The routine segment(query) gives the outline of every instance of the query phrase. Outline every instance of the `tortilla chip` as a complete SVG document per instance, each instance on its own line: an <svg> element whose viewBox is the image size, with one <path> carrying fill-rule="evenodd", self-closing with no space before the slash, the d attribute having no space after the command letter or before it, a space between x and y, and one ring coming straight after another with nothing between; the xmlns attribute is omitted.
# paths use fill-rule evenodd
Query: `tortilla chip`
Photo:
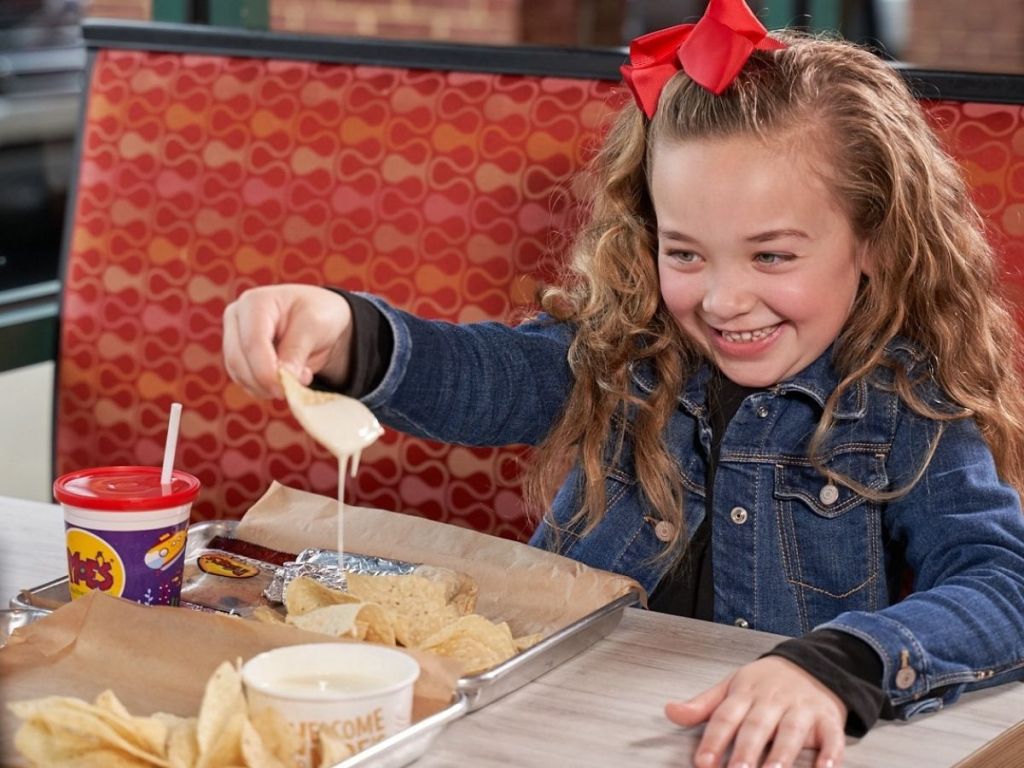
<svg viewBox="0 0 1024 768"><path fill-rule="evenodd" d="M505 660L503 656L475 637L465 634L455 634L440 641L424 645L422 649L435 654L452 658L462 663L462 675L468 675L475 674L495 666Z"/></svg>
<svg viewBox="0 0 1024 768"><path fill-rule="evenodd" d="M111 690L106 690L97 696L95 703L97 717L104 721L127 741L137 746L148 754L163 756L168 733L167 725L158 718L133 717Z"/></svg>
<svg viewBox="0 0 1024 768"><path fill-rule="evenodd" d="M198 759L195 764L195 768L234 768L245 765L242 750L242 735L244 723L247 722L246 711L243 709L232 712L223 723L221 729L217 731L206 749L201 746ZM202 727L202 718L200 717L199 726Z"/></svg>
<svg viewBox="0 0 1024 768"><path fill-rule="evenodd" d="M170 767L163 755L163 743L158 752L147 751L123 735L123 729L111 724L111 713L80 700L68 697L47 697L30 701L13 702L8 705L14 714L25 721L15 736L15 746L36 765L56 766L86 764L82 762L84 756L103 755L110 765Z"/></svg>
<svg viewBox="0 0 1024 768"><path fill-rule="evenodd" d="M289 765L294 759L294 755L300 752L303 748L303 742L298 733L287 720L276 710L268 708L262 710L251 716L250 721L255 730L259 733L263 743L268 750L281 761Z"/></svg>
<svg viewBox="0 0 1024 768"><path fill-rule="evenodd" d="M343 591L331 588L309 577L301 576L291 581L285 590L284 601L288 615L300 615L319 608L330 605L363 602L359 598Z"/></svg>
<svg viewBox="0 0 1024 768"><path fill-rule="evenodd" d="M249 720L245 719L242 724L241 740L240 745L244 760L244 765L248 768L289 768L288 764L277 757L264 742L261 735Z"/></svg>
<svg viewBox="0 0 1024 768"><path fill-rule="evenodd" d="M363 603L360 607L356 620L356 624L360 629L361 638L369 642L374 642L390 646L396 646L396 634L392 615L379 605L371 603Z"/></svg>
<svg viewBox="0 0 1024 768"><path fill-rule="evenodd" d="M199 751L197 736L197 718L179 718L178 724L168 724L168 736L166 744L166 755L170 768L193 768L198 759Z"/></svg>
<svg viewBox="0 0 1024 768"><path fill-rule="evenodd" d="M460 614L456 606L447 602L449 588L444 584L414 575L380 575L348 574L348 585L350 593L369 603L375 603L391 613L397 642L406 647L416 647L426 638L458 618Z"/></svg>
<svg viewBox="0 0 1024 768"><path fill-rule="evenodd" d="M360 639L357 626L357 618L363 606L360 602L347 604L329 604L322 607L311 609L304 613L295 615L289 614L286 619L287 623L308 631L315 632L336 637L348 637Z"/></svg>
<svg viewBox="0 0 1024 768"><path fill-rule="evenodd" d="M474 673L502 662L519 652L506 622L496 624L477 614L462 617L424 640L421 648L438 654L455 658L463 662L465 674Z"/></svg>
<svg viewBox="0 0 1024 768"><path fill-rule="evenodd" d="M427 565L420 565L415 568L413 575L441 584L444 588L445 601L455 606L461 616L475 611L478 589L476 582L466 574L449 569Z"/></svg>
<svg viewBox="0 0 1024 768"><path fill-rule="evenodd" d="M265 605L258 605L253 610L251 616L254 619L263 623L276 624L285 624L285 618L281 613Z"/></svg>
<svg viewBox="0 0 1024 768"><path fill-rule="evenodd" d="M222 736L237 714L246 712L246 702L243 691L241 677L235 666L228 662L223 662L214 672L207 682L199 710L196 733L200 759L198 764L206 765L206 756L216 750L225 751L226 747L222 743ZM240 738L241 723L237 723L236 739Z"/></svg>
<svg viewBox="0 0 1024 768"><path fill-rule="evenodd" d="M170 766L167 762L158 762L134 757L114 748L100 745L52 728L42 722L33 720L22 724L15 736L15 748L34 765L50 768L150 768L154 766Z"/></svg>
<svg viewBox="0 0 1024 768"><path fill-rule="evenodd" d="M535 633L515 638L513 639L518 652L524 651L540 642L543 638L543 633Z"/></svg>

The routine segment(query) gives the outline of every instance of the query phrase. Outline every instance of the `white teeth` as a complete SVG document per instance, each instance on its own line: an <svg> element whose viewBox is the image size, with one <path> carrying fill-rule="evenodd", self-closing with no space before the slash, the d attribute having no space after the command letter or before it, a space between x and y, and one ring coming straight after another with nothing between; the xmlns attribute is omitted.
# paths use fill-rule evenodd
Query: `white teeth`
<svg viewBox="0 0 1024 768"><path fill-rule="evenodd" d="M772 326L751 331L734 332L728 331L720 331L721 335L727 340L733 342L749 342L762 339L772 334L778 328L778 324Z"/></svg>

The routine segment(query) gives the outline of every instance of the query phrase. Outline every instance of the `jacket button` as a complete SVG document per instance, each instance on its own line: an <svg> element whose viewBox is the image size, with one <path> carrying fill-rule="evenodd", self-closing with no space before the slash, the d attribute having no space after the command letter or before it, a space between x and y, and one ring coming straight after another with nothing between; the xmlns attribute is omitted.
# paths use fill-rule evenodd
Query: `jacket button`
<svg viewBox="0 0 1024 768"><path fill-rule="evenodd" d="M749 622L741 617L734 620L734 625L740 628L745 628L743 629L749 628Z"/></svg>
<svg viewBox="0 0 1024 768"><path fill-rule="evenodd" d="M916 671L907 665L898 670L895 679L897 688L904 690L911 688L914 684L916 680Z"/></svg>
<svg viewBox="0 0 1024 768"><path fill-rule="evenodd" d="M730 513L730 517L733 522L738 525L744 524L748 518L748 513L744 508L737 506L732 509Z"/></svg>
<svg viewBox="0 0 1024 768"><path fill-rule="evenodd" d="M766 418L769 414L769 410L766 406L762 405L756 409L756 414L758 418L762 419Z"/></svg>
<svg viewBox="0 0 1024 768"><path fill-rule="evenodd" d="M839 499L839 490L834 484L828 483L821 488L819 494L819 499L821 503L827 506L834 504Z"/></svg>
<svg viewBox="0 0 1024 768"><path fill-rule="evenodd" d="M661 519L655 526L654 530L656 538L663 542L670 542L675 538L676 526L670 522Z"/></svg>

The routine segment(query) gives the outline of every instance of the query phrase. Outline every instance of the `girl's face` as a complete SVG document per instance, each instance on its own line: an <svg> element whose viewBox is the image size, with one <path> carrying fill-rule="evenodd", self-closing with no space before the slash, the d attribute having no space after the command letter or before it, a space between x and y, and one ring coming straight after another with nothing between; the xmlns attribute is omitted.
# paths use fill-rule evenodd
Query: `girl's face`
<svg viewBox="0 0 1024 768"><path fill-rule="evenodd" d="M862 245L821 179L795 152L776 152L754 137L660 142L653 150L650 186L658 227L658 263L662 298L684 332L707 351L727 378L743 386L766 387L793 376L821 355L836 338L849 315L865 265Z"/></svg>

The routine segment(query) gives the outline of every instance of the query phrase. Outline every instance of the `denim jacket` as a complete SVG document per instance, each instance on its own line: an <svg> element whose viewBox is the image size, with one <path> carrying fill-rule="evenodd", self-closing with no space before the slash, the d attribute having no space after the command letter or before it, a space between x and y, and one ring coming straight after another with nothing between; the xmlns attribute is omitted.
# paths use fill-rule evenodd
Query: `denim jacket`
<svg viewBox="0 0 1024 768"><path fill-rule="evenodd" d="M849 389L839 402L824 455L826 469L876 491L911 490L887 502L873 501L818 472L807 458L808 441L838 380L829 351L794 377L746 398L726 429L715 476L712 547L716 621L792 636L823 627L850 633L873 647L884 663L882 687L901 718L941 708L967 690L1024 678L1024 519L1017 491L999 479L989 449L972 419L939 422L915 415L892 390L884 372ZM468 445L538 444L557 420L573 381L566 357L572 328L544 318L513 328L495 322L459 326L415 318L369 296L385 315L394 335L393 357L383 381L363 400L388 426L423 437ZM628 438L606 476L607 509L603 520L584 537L542 523L530 541L585 563L632 577L651 592L675 558L657 558L675 531L656 518L639 491ZM683 472L685 532L695 531L705 516L705 477L711 435L705 395L709 370L702 369L685 384L664 435ZM554 501L554 517L564 525L578 507L579 470L574 468ZM638 364L631 374L637 392L655 388L653 372ZM913 574L913 594L897 602L903 575ZM914 351L905 344L894 353L911 367ZM931 446L935 449L924 473L916 477ZM941 395L934 389L927 397L941 406Z"/></svg>

